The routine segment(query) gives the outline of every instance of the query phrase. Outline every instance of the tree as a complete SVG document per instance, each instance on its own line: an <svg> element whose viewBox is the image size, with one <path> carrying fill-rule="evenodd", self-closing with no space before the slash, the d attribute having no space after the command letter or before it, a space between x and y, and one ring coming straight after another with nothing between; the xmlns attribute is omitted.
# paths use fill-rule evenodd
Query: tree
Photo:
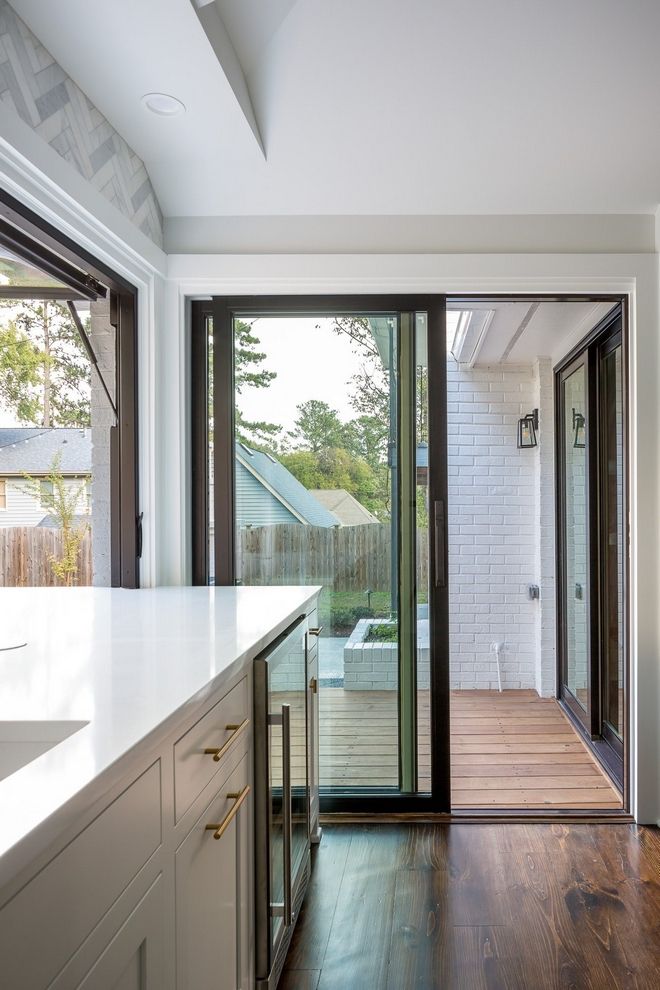
<svg viewBox="0 0 660 990"><path fill-rule="evenodd" d="M266 370L260 367L267 356L265 352L258 351L260 340L252 331L252 325L237 319L234 325L234 379L236 396L240 395L246 388L267 388L277 376L276 372ZM237 401L235 413L236 438L254 446L273 445L282 429L279 425L266 421L249 421L244 418Z"/></svg>
<svg viewBox="0 0 660 990"><path fill-rule="evenodd" d="M361 368L350 380L352 385L351 404L359 416L374 417L387 426L391 417L390 375L382 360L369 319L365 317L348 316L335 318L333 328L335 333L346 336L351 340L354 352L361 360Z"/></svg>
<svg viewBox="0 0 660 990"><path fill-rule="evenodd" d="M9 319L0 329L0 349L4 352L0 366L0 399L23 423L47 427L61 426L81 427L90 425L90 363L73 321L65 304L55 301L21 300L2 302L3 308L9 311Z"/></svg>
<svg viewBox="0 0 660 990"><path fill-rule="evenodd" d="M297 405L298 414L294 431L288 433L288 437L293 441L295 447L318 453L329 448L343 447L344 428L336 410L332 409L326 402L320 400L312 399Z"/></svg>
<svg viewBox="0 0 660 990"><path fill-rule="evenodd" d="M55 557L50 558L51 568L55 577L67 587L75 584L79 568L78 563L81 546L89 527L87 523L76 525L75 519L80 501L85 495L85 482L75 487L67 487L61 471L61 458L58 453L54 458L45 484L27 474L22 475L26 479L28 492L43 505L54 517L62 532L62 554L59 559Z"/></svg>
<svg viewBox="0 0 660 990"><path fill-rule="evenodd" d="M345 448L354 455L363 458L374 470L387 463L389 432L389 423L375 416L362 415L350 421L343 427L344 443Z"/></svg>
<svg viewBox="0 0 660 990"><path fill-rule="evenodd" d="M42 359L32 343L15 325L10 324L0 328L0 400L4 406L13 411L20 422L33 424L39 422L40 406L38 391L42 366Z"/></svg>
<svg viewBox="0 0 660 990"><path fill-rule="evenodd" d="M317 452L309 450L295 450L280 454L279 460L300 482L306 489L344 489L375 514L382 512L383 507L378 497L377 484L371 467L363 460L352 455L343 448L327 448Z"/></svg>

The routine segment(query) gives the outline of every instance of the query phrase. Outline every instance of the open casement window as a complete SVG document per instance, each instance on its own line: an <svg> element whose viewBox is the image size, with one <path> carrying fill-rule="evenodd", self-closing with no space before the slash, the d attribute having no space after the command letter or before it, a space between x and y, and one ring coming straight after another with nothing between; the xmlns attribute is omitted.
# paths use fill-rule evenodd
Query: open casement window
<svg viewBox="0 0 660 990"><path fill-rule="evenodd" d="M0 474L12 475L11 499L0 536L8 544L19 537L30 550L21 576L8 571L0 576L0 584L28 583L62 583L47 564L50 557L61 557L68 533L76 529L81 540L66 583L138 587L141 538L138 504L137 445L136 289L7 194L0 193L0 328L6 353L14 355L0 370L0 405L4 414L0 430Z"/></svg>

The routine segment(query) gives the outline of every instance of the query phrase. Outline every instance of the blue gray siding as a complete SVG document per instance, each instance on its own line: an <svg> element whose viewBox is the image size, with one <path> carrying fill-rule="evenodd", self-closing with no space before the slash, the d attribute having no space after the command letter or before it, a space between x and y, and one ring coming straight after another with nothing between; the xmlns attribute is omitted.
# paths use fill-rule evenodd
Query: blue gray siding
<svg viewBox="0 0 660 990"><path fill-rule="evenodd" d="M298 519L277 499L237 459L236 464L236 507L237 523L239 527L271 525L282 523L301 523Z"/></svg>

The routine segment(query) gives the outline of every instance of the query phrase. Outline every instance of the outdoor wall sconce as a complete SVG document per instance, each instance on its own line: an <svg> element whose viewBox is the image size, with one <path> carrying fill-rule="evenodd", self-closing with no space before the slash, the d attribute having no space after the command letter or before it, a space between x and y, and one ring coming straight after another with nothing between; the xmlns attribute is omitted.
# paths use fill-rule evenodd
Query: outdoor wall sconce
<svg viewBox="0 0 660 990"><path fill-rule="evenodd" d="M573 446L576 448L585 448L586 444L586 421L584 415L574 409L572 411L573 420L574 440Z"/></svg>
<svg viewBox="0 0 660 990"><path fill-rule="evenodd" d="M538 409L534 409L532 413L526 415L518 421L518 433L517 444L518 448L532 448L538 445L537 434L539 427L539 414Z"/></svg>

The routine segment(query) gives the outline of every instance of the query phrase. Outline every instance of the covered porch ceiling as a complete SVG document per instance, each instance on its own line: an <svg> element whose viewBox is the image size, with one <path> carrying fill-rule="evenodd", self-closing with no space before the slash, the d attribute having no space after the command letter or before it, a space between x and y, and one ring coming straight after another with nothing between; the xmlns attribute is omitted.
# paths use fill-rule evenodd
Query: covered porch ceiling
<svg viewBox="0 0 660 990"><path fill-rule="evenodd" d="M540 357L549 357L557 360L566 354L600 322L616 303L612 301L564 301L529 299L449 299L447 305L447 352L460 364L470 367L482 367L500 364L515 365L529 365Z"/></svg>

